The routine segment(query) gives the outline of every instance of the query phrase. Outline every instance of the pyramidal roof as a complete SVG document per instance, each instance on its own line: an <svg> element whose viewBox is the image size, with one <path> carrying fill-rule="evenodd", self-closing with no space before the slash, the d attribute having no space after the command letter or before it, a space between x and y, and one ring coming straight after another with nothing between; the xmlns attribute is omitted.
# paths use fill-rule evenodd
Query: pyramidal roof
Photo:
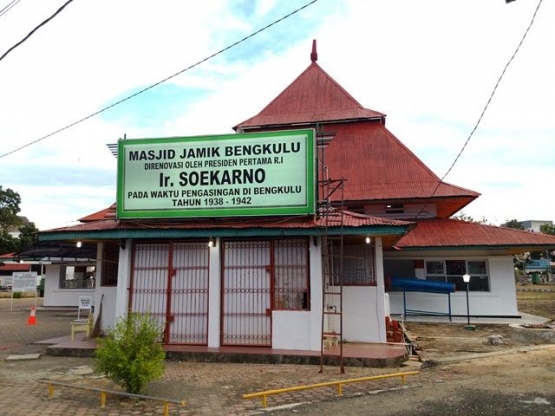
<svg viewBox="0 0 555 416"><path fill-rule="evenodd" d="M385 115L376 111L365 108L346 91L317 64L316 40L314 39L311 54L311 65L303 72L280 94L257 115L235 126L233 130L240 131L292 124L296 125L313 124L319 122L350 120L365 120L372 119L385 121Z"/></svg>
<svg viewBox="0 0 555 416"><path fill-rule="evenodd" d="M443 182L425 164L385 127L385 114L365 108L346 91L317 64L316 40L312 42L311 65L258 114L234 127L235 131L251 131L275 129L292 129L302 127L318 127L319 123L324 124L333 137L326 150L325 162L331 179L346 178L344 201L360 201L373 202L382 201L394 201L426 203L434 198L437 208L436 216L445 218L455 213L479 196L477 192Z"/></svg>
<svg viewBox="0 0 555 416"><path fill-rule="evenodd" d="M411 151L396 138L382 123L374 122L370 123L349 123L332 126L336 136L329 145L326 151L326 163L331 179L346 178L344 200L390 201L399 200L426 203L433 196L438 206L437 216L443 217L452 215L480 195L477 192L443 182Z"/></svg>

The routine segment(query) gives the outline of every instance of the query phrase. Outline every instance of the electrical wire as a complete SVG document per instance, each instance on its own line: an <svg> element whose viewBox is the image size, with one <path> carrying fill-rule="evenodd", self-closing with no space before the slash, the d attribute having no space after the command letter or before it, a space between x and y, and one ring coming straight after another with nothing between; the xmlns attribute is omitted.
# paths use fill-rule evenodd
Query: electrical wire
<svg viewBox="0 0 555 416"><path fill-rule="evenodd" d="M493 89L476 123L470 133L465 142L447 171L442 177L434 189L431 195L427 198L428 200L423 206L416 216L412 218L417 220L429 203L439 188L458 161L476 131L482 120L503 78L508 68L519 51L535 21L536 16L543 0L539 0L538 4L534 12L530 22L514 52L506 64Z"/></svg>
<svg viewBox="0 0 555 416"><path fill-rule="evenodd" d="M0 61L2 61L8 54L19 46L32 36L39 28L43 26L50 21L62 11L67 5L73 1L74 0L68 0L65 4L60 7L54 14L47 19L45 20L36 27L20 41L11 47L0 57Z"/></svg>
<svg viewBox="0 0 555 416"><path fill-rule="evenodd" d="M197 62L143 89L101 109L68 125L46 135L40 138L0 155L0 159L26 148L85 121L106 111L135 97L149 90L154 88L167 81L187 71L192 69L217 56L236 46L257 35L275 25L283 21L318 1L319 0L313 0L308 3L256 31L233 43Z"/></svg>
<svg viewBox="0 0 555 416"><path fill-rule="evenodd" d="M4 15L5 14L18 3L19 3L20 0L12 0L11 3L10 3L0 10L0 17Z"/></svg>

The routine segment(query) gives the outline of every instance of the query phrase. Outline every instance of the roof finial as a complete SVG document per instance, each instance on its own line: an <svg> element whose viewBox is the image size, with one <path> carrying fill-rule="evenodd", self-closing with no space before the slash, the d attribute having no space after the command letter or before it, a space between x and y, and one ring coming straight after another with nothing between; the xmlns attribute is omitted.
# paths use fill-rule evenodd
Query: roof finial
<svg viewBox="0 0 555 416"><path fill-rule="evenodd" d="M311 61L312 62L314 63L315 62L318 60L318 57L316 43L316 39L314 39L312 45L312 51L310 55Z"/></svg>

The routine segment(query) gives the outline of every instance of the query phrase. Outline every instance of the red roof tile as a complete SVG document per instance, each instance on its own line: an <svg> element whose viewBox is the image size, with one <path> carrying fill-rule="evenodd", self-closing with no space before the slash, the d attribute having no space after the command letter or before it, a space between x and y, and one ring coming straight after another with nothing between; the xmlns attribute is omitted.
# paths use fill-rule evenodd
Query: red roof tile
<svg viewBox="0 0 555 416"><path fill-rule="evenodd" d="M355 229L365 227L357 234L363 235L367 233L382 237L383 247L388 249L392 247L407 230L412 226L411 222L376 217L372 217L351 212L344 212L343 223L341 227L341 215L337 212L326 217L316 218L311 216L293 217L262 217L205 219L176 221L162 220L121 220L106 219L40 232L39 241L51 240L68 239L68 234L78 234L80 239L87 239L87 235L96 235L90 239L153 238L167 238L167 232L173 235L173 238L179 238L175 232L187 230L191 231L190 236L199 237L220 234L222 230L247 230L245 235L254 236L249 230L307 230L314 229L318 231L309 234L321 234L327 226L331 233L337 235L337 230L341 228L346 236L356 235ZM200 234L193 231L205 230ZM292 235L296 234L288 233L283 235Z"/></svg>
<svg viewBox="0 0 555 416"><path fill-rule="evenodd" d="M341 223L341 215L337 213L326 217L315 218L311 216L289 217L248 217L188 220L177 221L151 220L125 220L121 221L110 219L97 220L76 225L49 230L41 233L102 231L107 230L136 230L157 228L158 229L205 229L230 228L237 229L260 228L273 228L304 229L328 227L339 227ZM380 226L409 226L411 222L368 216L350 212L344 212L343 223L345 227Z"/></svg>
<svg viewBox="0 0 555 416"><path fill-rule="evenodd" d="M381 113L363 107L316 63L317 56L314 43L311 56L312 62L309 67L257 115L237 125L233 129L247 131L278 129L288 129L311 126L334 136L325 153L325 164L332 179L346 179L344 199L348 201L402 201L433 198L437 206L437 217L447 218L463 208L477 197L479 193L446 183L440 183L440 179L385 127L385 116Z"/></svg>
<svg viewBox="0 0 555 416"><path fill-rule="evenodd" d="M374 122L360 122L334 125L330 127L336 135L327 148L325 156L326 164L330 173L334 179L346 178L344 200L367 200L422 199L428 198L433 194L435 198L456 197L465 197L469 202L480 195L476 192L446 183L441 183L439 178L413 153L396 138L383 124Z"/></svg>
<svg viewBox="0 0 555 416"><path fill-rule="evenodd" d="M244 130L264 128L279 125L302 124L312 124L320 122L344 120L373 119L384 121L385 115L376 111L364 108L314 61L313 61L307 69L302 73L280 94L257 115L235 126L233 130Z"/></svg>
<svg viewBox="0 0 555 416"><path fill-rule="evenodd" d="M32 268L30 264L24 264L14 263L12 264L6 264L0 265L0 272L19 272L28 271Z"/></svg>
<svg viewBox="0 0 555 416"><path fill-rule="evenodd" d="M109 207L104 209L88 215L77 220L83 223L89 222L96 221L108 218L115 218L115 216L116 204L114 203Z"/></svg>
<svg viewBox="0 0 555 416"><path fill-rule="evenodd" d="M495 248L511 248L510 252L528 251L535 248L540 250L548 248L555 248L555 236L540 233L536 233L520 230L450 219L432 219L418 221L416 227L403 237L395 246L400 249L413 249L466 247Z"/></svg>

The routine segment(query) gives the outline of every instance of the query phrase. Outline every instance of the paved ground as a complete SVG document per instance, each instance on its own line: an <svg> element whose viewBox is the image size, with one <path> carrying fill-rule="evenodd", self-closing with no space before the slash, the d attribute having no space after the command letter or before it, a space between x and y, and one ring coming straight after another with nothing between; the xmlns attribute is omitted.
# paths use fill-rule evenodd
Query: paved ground
<svg viewBox="0 0 555 416"><path fill-rule="evenodd" d="M523 415L529 413L461 412L451 410L444 414L441 400L448 400L443 406L460 406L445 396L439 396L438 409L434 414L416 406L437 389L444 388L464 388L470 403L474 402L472 386L480 387L476 380L476 374L468 371L469 366L438 366L422 368L421 363L411 359L404 367L389 369L347 368L346 375L340 375L337 368L326 368L323 374L318 373L319 368L311 366L195 363L191 362L167 362L163 378L150 384L146 394L187 401L186 407L170 407L170 415L252 415L261 413L261 400L242 400L241 395L251 392L340 379L352 378L403 371L420 370L420 374L407 378L406 388L398 390L401 385L399 378L345 386L343 398L337 398L335 389L323 388L269 397L268 406L274 409L278 406L310 402L311 404L280 412L309 415L334 414L412 415L443 414ZM45 347L32 342L69 335L71 322L76 316L63 311L41 310L40 305L36 313L37 325L27 325L30 307L34 301L29 299L14 300L12 313L9 299L0 299L0 416L30 415L162 415L162 405L157 403L109 397L106 409L101 409L98 394L69 388L58 388L53 398L49 401L46 386L37 381L42 378L83 386L115 388L104 378L93 372L94 360L87 358L54 357L42 354L37 361L6 361L7 356L13 355L44 352ZM555 367L550 364L553 350L533 352L529 354L549 354L542 366L547 372L546 378L555 373ZM555 406L537 405L538 414L555 414ZM400 407L402 403L418 413L408 413ZM533 399L527 396L521 400L524 404ZM501 394L499 403L509 403ZM378 395L369 394L377 390L385 392ZM539 400L550 401L543 395ZM518 370L518 365L514 364L511 368Z"/></svg>

